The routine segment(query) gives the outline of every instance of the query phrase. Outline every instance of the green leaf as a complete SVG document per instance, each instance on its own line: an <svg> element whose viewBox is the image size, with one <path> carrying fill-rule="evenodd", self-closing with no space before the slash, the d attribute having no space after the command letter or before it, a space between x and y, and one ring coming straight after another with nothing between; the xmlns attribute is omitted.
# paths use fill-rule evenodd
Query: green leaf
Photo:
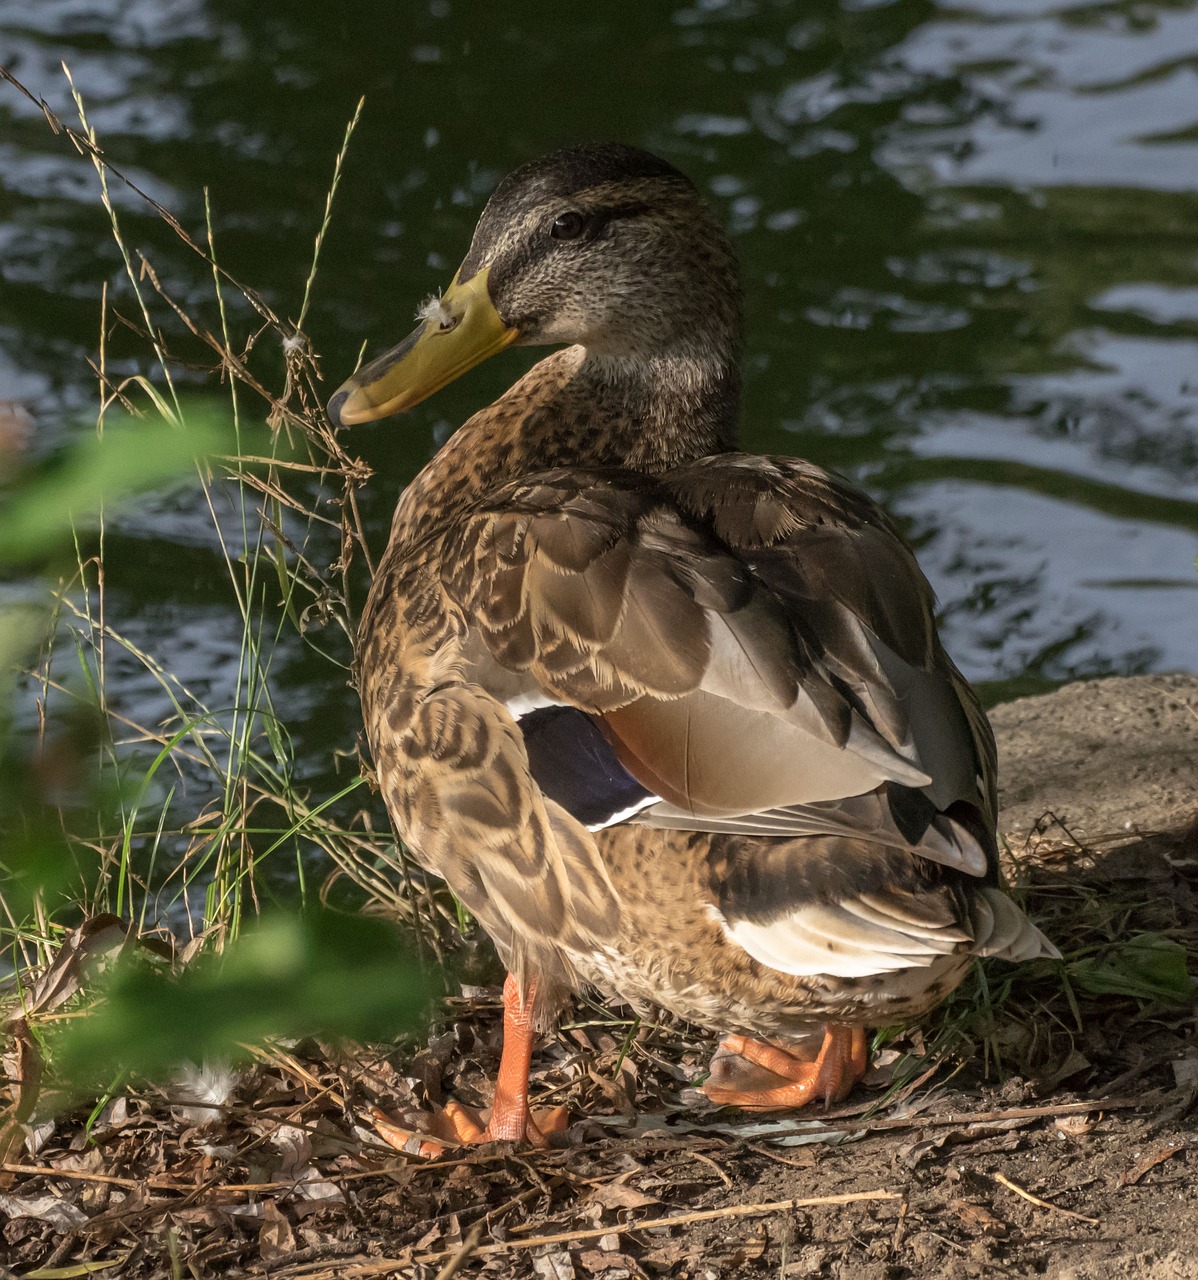
<svg viewBox="0 0 1198 1280"><path fill-rule="evenodd" d="M1194 998L1194 983L1187 971L1187 950L1173 939L1157 933L1145 933L1130 937L1117 946L1108 949L1098 956L1074 962L1068 966L1067 972L1076 985L1094 995L1122 995L1174 1004L1189 1004Z"/></svg>
<svg viewBox="0 0 1198 1280"><path fill-rule="evenodd" d="M47 556L69 542L74 525L90 523L105 509L134 494L145 492L184 476L208 455L232 448L233 436L227 413L198 403L190 409L184 423L134 419L112 420L103 436L89 435L72 444L61 457L41 473L23 474L16 489L7 495L0 513L0 565L25 563Z"/></svg>
<svg viewBox="0 0 1198 1280"><path fill-rule="evenodd" d="M85 1016L69 1020L48 1046L50 1060L67 1081L86 1087L123 1069L149 1076L162 1075L185 1061L246 1057L245 1046L270 1038L319 1034L364 1039L389 1039L424 1022L430 987L398 931L386 922L322 910L267 918L244 933L218 957L203 957L177 978L131 955L115 966L102 1003Z"/></svg>

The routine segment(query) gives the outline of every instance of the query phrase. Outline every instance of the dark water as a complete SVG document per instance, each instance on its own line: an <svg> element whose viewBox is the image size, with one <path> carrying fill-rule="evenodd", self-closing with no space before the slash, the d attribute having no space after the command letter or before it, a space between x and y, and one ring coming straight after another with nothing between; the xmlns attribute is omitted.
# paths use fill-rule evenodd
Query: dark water
<svg viewBox="0 0 1198 1280"><path fill-rule="evenodd" d="M733 230L742 256L749 312L746 441L752 448L802 454L856 476L902 517L942 601L946 639L962 668L994 697L1082 675L1198 667L1198 3L1043 4L1032 0L972 0L942 7L924 0L708 0L677 7L624 0L595 5L270 0L0 0L0 61L70 120L75 115L59 63L67 62L110 159L200 235L207 187L220 260L285 314L296 315L335 154L359 95L365 97L307 323L332 387L354 366L363 340L375 351L408 330L417 301L450 278L488 190L505 170L564 141L615 136L655 149L689 172ZM12 88L0 84L0 398L24 401L38 417L37 449L53 449L74 412L93 404L101 284L129 300L92 171ZM240 631L207 515L196 503L163 501L144 508L110 544L109 618L213 706L231 685ZM355 443L378 472L364 505L379 544L396 492L453 425L515 378L529 358L515 351L472 374L405 419L365 430ZM297 642L287 642L280 694L306 770L318 776L357 730L355 697ZM116 188L126 233L180 300L215 324L209 275L130 191ZM170 711L155 683L130 662L117 696L125 713L154 722ZM145 366L117 333L108 357L121 373Z"/></svg>

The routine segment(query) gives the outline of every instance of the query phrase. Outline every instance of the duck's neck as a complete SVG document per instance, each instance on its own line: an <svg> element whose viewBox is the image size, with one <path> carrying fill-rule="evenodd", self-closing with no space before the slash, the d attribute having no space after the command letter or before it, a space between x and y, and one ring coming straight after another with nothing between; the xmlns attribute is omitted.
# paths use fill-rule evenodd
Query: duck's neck
<svg viewBox="0 0 1198 1280"><path fill-rule="evenodd" d="M584 416L578 438L583 450L578 462L592 461L655 473L732 447L740 398L740 373L735 355L720 361L686 348L675 351L643 357L587 352L566 395ZM590 409L590 430L585 430L588 405Z"/></svg>
<svg viewBox="0 0 1198 1280"><path fill-rule="evenodd" d="M448 442L405 490L395 512L391 540L393 548L413 544L508 481L556 467L619 467L655 474L732 447L740 399L739 353L730 348L726 359L701 358L693 348L659 352L645 359L585 350L577 345L554 353L540 362L495 403L473 416Z"/></svg>

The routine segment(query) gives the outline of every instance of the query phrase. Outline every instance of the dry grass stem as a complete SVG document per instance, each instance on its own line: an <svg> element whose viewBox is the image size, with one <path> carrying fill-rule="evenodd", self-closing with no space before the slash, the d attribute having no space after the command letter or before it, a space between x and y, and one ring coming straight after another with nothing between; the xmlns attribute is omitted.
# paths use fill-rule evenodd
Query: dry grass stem
<svg viewBox="0 0 1198 1280"><path fill-rule="evenodd" d="M1077 1220L1096 1227L1102 1225L1099 1220L1050 1203L1031 1193L1001 1173L996 1173L992 1175L995 1181L1037 1207Z"/></svg>

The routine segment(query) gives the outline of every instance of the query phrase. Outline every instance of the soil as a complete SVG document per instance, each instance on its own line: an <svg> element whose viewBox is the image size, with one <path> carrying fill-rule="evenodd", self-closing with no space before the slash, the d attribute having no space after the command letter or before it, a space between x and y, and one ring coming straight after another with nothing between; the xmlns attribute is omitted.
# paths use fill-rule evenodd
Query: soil
<svg viewBox="0 0 1198 1280"><path fill-rule="evenodd" d="M1048 695L1020 699L994 708L988 713L1000 747L1000 829L1015 847L1022 847L1049 813L1068 826L1080 840L1107 841L1112 834L1171 831L1182 828L1198 814L1198 675L1173 674L1097 680L1072 684Z"/></svg>
<svg viewBox="0 0 1198 1280"><path fill-rule="evenodd" d="M482 1102L497 1059L498 990L467 988L421 1046L347 1050L307 1043L265 1053L251 1069L110 1100L98 1114L65 1116L31 1129L0 1175L0 1261L31 1280L78 1276L415 1277L675 1278L816 1277L873 1280L1007 1276L1076 1280L1198 1280L1198 1031L1192 999L1155 1000L1104 991L1095 974L1126 980L1120 941L1144 937L1192 957L1198 937L1198 676L1101 680L999 707L993 716L1003 755L1003 825L1024 902L1070 958L1067 966L991 966L934 1017L884 1046L869 1077L844 1108L761 1118L714 1110L690 1084L705 1069L713 1044L692 1027L635 1024L587 1006L538 1055L533 1081L540 1101L571 1103L570 1147L540 1153L500 1146L423 1161L385 1146L371 1111L437 1104L446 1093Z"/></svg>

